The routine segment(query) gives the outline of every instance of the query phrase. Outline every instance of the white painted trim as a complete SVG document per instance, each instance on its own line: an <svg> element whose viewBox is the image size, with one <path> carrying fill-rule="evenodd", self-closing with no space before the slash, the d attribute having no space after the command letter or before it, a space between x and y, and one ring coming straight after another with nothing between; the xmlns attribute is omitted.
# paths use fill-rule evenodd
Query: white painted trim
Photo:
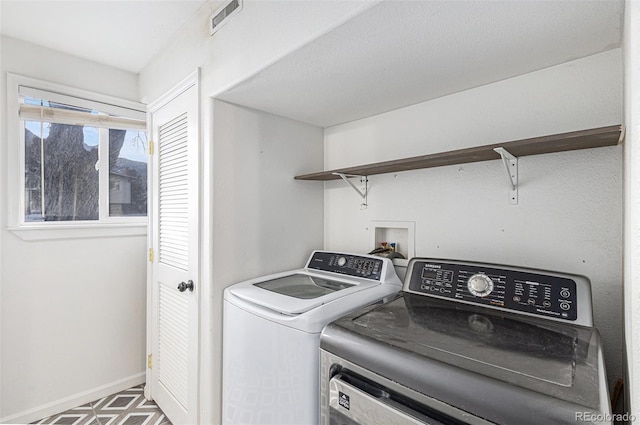
<svg viewBox="0 0 640 425"><path fill-rule="evenodd" d="M92 238L115 237L147 235L147 223L146 223L122 224L107 224L103 223L91 224L61 224L53 223L45 225L33 225L11 226L6 229L15 234L22 239L30 241L35 240L69 239Z"/></svg>
<svg viewBox="0 0 640 425"><path fill-rule="evenodd" d="M132 376L109 383L104 385L47 403L0 419L0 423L7 424L25 424L83 405L92 401L98 400L104 397L141 384L145 382L145 373L141 372Z"/></svg>
<svg viewBox="0 0 640 425"><path fill-rule="evenodd" d="M221 376L216 377L214 372L221 360L212 339L212 332L214 318L219 310L216 303L212 284L213 280L213 249L214 237L202 237L200 247L201 251L200 278L200 327L201 331L200 338L200 400L209 400L210 404L201 403L199 410L201 424L209 424L220 423L221 419L212 412L220 412L220 404ZM213 210L213 128L215 111L213 98L207 97L201 99L201 148L200 163L202 179L200 189L200 223L202 235L213 235Z"/></svg>
<svg viewBox="0 0 640 425"><path fill-rule="evenodd" d="M24 154L23 144L24 136L24 127L16 124L20 121L19 112L20 107L19 98L20 86L28 86L33 90L43 90L58 93L67 97L71 96L90 102L113 106L117 108L131 110L133 115L145 114L146 108L144 104L105 95L32 78L17 74L7 73L7 119L6 123L8 136L7 151L8 158L7 165L7 202L5 208L7 216L7 229L13 232L24 240L37 240L92 237L125 236L136 234L146 234L146 230L131 230L137 227L147 226L148 217L108 217L108 206L100 209L99 220L78 222L49 222L45 225L41 223L29 223L24 221ZM107 188L106 192L100 194L100 205L107 205L108 195L108 179L102 178L100 182L102 188ZM108 143L101 151L101 158L108 150Z"/></svg>
<svg viewBox="0 0 640 425"><path fill-rule="evenodd" d="M157 99L149 104L147 108L148 114L152 114L167 104L179 95L191 87L199 84L200 76L200 68L197 69ZM150 123L150 119L148 119L148 132L152 130Z"/></svg>
<svg viewBox="0 0 640 425"><path fill-rule="evenodd" d="M624 114L626 130L624 145L624 252L623 267L624 287L623 291L624 323L625 401L626 412L638 417L640 410L640 369L637 364L640 357L640 315L637 310L640 303L640 234L640 88L639 80L640 74L640 55L638 51L640 44L640 3L633 1L625 1L624 37L623 41L624 55Z"/></svg>
<svg viewBox="0 0 640 425"><path fill-rule="evenodd" d="M6 160L8 178L7 185L6 210L7 222L9 226L16 226L20 221L20 212L23 208L16 208L15 202L19 202L21 206L24 205L24 197L22 193L24 185L24 175L20 171L22 168L20 164L24 162L24 149L19 148L22 144L18 141L22 139L19 128L15 123L19 122L19 115L18 87L21 82L23 77L15 74L7 73L7 80L6 99L7 107L6 120L5 124L7 128L7 162Z"/></svg>

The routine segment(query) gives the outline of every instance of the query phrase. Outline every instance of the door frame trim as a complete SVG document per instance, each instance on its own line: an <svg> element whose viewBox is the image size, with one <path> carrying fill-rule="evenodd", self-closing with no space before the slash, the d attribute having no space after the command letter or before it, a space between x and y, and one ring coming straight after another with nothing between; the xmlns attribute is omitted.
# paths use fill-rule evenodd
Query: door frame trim
<svg viewBox="0 0 640 425"><path fill-rule="evenodd" d="M148 126L147 130L150 130L151 125L150 116L152 114L167 104L181 94L193 86L199 86L200 82L200 68L197 69L175 85L162 95L152 102L149 103L147 107L147 120Z"/></svg>

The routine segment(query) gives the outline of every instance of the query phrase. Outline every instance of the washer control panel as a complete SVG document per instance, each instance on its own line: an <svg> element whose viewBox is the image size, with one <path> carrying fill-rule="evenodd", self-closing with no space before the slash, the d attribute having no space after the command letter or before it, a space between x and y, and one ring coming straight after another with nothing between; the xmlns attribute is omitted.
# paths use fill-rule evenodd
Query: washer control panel
<svg viewBox="0 0 640 425"><path fill-rule="evenodd" d="M330 252L316 251L311 257L306 268L341 274L357 277L375 280L381 280L383 265L383 260L379 258L374 258L349 254Z"/></svg>
<svg viewBox="0 0 640 425"><path fill-rule="evenodd" d="M576 321L581 307L591 309L590 300L590 289L588 281L585 277L512 267L452 261L421 259L414 258L409 265L405 282L404 290L408 292L463 302L563 321ZM586 302L589 306L580 306L579 302ZM587 294L578 294L579 289Z"/></svg>

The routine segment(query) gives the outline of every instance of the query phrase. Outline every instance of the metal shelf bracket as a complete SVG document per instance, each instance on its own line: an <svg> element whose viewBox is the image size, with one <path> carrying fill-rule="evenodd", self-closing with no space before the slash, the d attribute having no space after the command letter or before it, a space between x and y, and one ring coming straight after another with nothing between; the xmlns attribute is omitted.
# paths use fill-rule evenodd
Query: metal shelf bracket
<svg viewBox="0 0 640 425"><path fill-rule="evenodd" d="M333 174L338 176L349 185L362 197L364 201L361 205L362 209L367 207L368 187L368 176L357 175L347 174L336 172L331 174ZM360 177L360 182L364 185L362 188L358 188L349 178Z"/></svg>
<svg viewBox="0 0 640 425"><path fill-rule="evenodd" d="M504 148L501 147L497 148L492 149L498 153L501 157L506 170L511 188L510 189L510 204L514 205L518 205L518 158L513 155Z"/></svg>

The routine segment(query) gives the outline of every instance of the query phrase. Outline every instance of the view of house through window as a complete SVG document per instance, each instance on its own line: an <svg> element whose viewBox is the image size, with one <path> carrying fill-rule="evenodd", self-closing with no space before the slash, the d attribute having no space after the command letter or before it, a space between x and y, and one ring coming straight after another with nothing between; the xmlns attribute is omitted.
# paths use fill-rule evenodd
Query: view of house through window
<svg viewBox="0 0 640 425"><path fill-rule="evenodd" d="M20 114L24 125L24 222L102 220L113 217L147 216L147 137L143 122L129 125L126 118L122 120L91 108L75 106L27 96L21 96ZM101 202L108 202L108 207L101 208Z"/></svg>
<svg viewBox="0 0 640 425"><path fill-rule="evenodd" d="M135 216L147 214L147 141L146 132L135 130L121 130L109 129L109 216Z"/></svg>

